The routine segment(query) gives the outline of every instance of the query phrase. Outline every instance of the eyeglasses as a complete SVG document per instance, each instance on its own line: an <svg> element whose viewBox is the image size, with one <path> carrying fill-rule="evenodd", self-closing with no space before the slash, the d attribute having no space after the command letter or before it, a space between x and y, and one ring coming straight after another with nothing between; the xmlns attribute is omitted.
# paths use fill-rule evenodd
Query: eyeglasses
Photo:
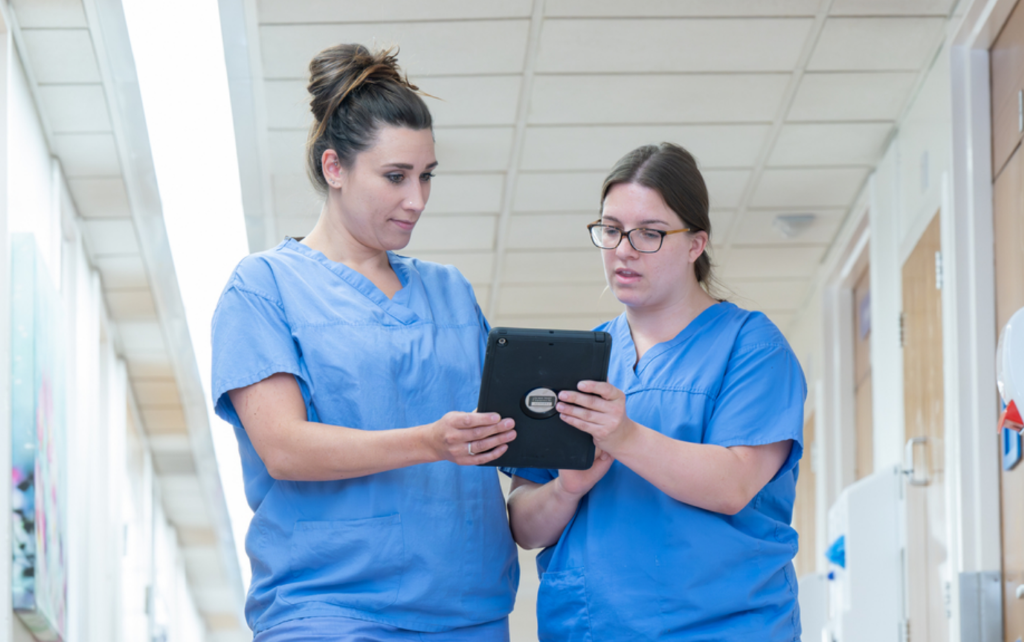
<svg viewBox="0 0 1024 642"><path fill-rule="evenodd" d="M607 225L597 222L587 225L592 241L596 247L607 250L616 249L624 237L628 238L630 245L637 251L643 253L654 253L660 250L666 235L692 231L690 228L666 231L643 228L637 228L627 231L615 226Z"/></svg>

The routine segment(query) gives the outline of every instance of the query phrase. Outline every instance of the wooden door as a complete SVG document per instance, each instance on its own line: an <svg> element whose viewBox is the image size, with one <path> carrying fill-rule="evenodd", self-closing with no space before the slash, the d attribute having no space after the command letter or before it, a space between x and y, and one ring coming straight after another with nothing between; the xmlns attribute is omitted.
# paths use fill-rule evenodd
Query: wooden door
<svg viewBox="0 0 1024 642"><path fill-rule="evenodd" d="M793 526L799 537L799 548L793 565L798 577L815 572L817 567L816 561L816 476L812 468L815 424L813 413L805 422L803 432L804 455L799 467L799 477L797 482L793 518Z"/></svg>
<svg viewBox="0 0 1024 642"><path fill-rule="evenodd" d="M910 641L945 642L948 638L947 591L946 581L940 572L946 561L946 526L944 476L944 413L941 290L937 286L937 255L941 250L939 219L936 215L902 268L903 302L903 336L905 431L907 439L924 438L923 443L912 449L918 478L928 477L927 485L907 484L907 599Z"/></svg>
<svg viewBox="0 0 1024 642"><path fill-rule="evenodd" d="M1024 306L1024 158L1018 147L994 182L994 248L997 332L1002 328L1016 310ZM1003 611L1005 639L1009 642L1024 638L1024 601L1016 599L1016 588L1024 583L1024 462L1009 471L1002 470L1000 453L993 453L999 459L991 464L1000 466L1002 550L1002 574L1004 585ZM993 402L997 403L997 392L993 390Z"/></svg>
<svg viewBox="0 0 1024 642"><path fill-rule="evenodd" d="M870 307L870 267L865 265L853 288L854 306L854 376L856 445L854 478L858 480L873 473L873 427L872 404L872 373L870 357L871 320Z"/></svg>

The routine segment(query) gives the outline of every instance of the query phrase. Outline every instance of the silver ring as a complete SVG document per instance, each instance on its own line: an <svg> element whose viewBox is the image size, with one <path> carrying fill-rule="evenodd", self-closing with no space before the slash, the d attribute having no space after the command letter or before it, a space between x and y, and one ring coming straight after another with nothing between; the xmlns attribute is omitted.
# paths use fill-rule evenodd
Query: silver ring
<svg viewBox="0 0 1024 642"><path fill-rule="evenodd" d="M472 451L471 442L467 442L467 451L470 456L475 456L475 454L477 454Z"/></svg>

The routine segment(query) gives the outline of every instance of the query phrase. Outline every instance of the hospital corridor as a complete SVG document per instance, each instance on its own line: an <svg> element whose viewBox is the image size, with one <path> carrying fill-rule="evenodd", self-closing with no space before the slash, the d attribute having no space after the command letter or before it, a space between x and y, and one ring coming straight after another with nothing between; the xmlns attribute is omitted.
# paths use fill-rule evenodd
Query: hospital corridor
<svg viewBox="0 0 1024 642"><path fill-rule="evenodd" d="M318 641L519 642L1024 642L1024 0L0 0L0 470L0 514L0 642L243 642Z"/></svg>

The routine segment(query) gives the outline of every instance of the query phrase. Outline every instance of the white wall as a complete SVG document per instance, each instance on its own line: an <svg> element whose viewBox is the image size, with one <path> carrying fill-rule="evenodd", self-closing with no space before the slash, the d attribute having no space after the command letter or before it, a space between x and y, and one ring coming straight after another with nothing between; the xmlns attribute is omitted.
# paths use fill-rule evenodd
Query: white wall
<svg viewBox="0 0 1024 642"><path fill-rule="evenodd" d="M67 509L68 611L67 642L149 640L153 633L165 633L167 642L200 642L206 638L204 624L187 585L182 552L175 531L160 507L150 451L133 415L125 363L116 353L115 329L107 317L98 272L90 265L74 208L58 164L52 159L26 80L9 41L5 51L13 62L0 80L7 95L0 158L17 160L0 165L6 171L0 183L10 187L0 202L0 298L5 302L0 308L2 391L0 430L2 465L9 468L9 348L8 264L9 232L32 232L63 300L66 318ZM3 620L0 639L32 640L19 619ZM0 485L1 509L10 511L10 475ZM9 587L0 592L0 617L10 617ZM9 535L0 536L0 550L10 550ZM162 628L157 631L149 614L159 615ZM9 561L0 566L0 576L9 577Z"/></svg>

